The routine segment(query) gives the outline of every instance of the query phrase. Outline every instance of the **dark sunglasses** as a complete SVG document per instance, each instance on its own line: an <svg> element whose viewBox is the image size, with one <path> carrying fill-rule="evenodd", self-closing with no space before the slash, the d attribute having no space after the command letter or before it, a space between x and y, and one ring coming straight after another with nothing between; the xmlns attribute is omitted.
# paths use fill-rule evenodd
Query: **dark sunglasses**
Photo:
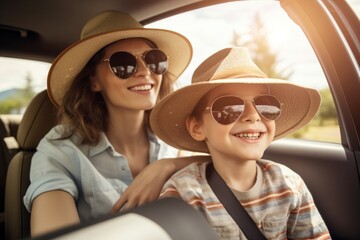
<svg viewBox="0 0 360 240"><path fill-rule="evenodd" d="M206 107L205 110L210 110L212 116L214 120L223 125L227 125L232 123L239 119L242 114L245 110L245 101L239 97L235 96L221 96L213 101L210 107ZM257 111L262 117L268 120L274 120L278 119L281 113L281 105L282 105L276 97L269 95L260 95L251 100Z"/></svg>
<svg viewBox="0 0 360 240"><path fill-rule="evenodd" d="M118 78L123 79L127 79L133 75L137 68L137 57L139 56L134 56L132 53L124 51L119 51L112 54L109 59L105 59L102 61L108 61L111 70ZM148 69L153 73L158 75L162 75L167 71L168 65L168 57L165 53L158 49L153 49L144 53L140 56Z"/></svg>

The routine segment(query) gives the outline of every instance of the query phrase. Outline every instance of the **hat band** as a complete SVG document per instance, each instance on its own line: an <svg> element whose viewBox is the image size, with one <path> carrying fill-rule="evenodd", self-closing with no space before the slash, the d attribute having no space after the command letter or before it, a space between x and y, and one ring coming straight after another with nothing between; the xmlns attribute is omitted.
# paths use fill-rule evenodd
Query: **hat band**
<svg viewBox="0 0 360 240"><path fill-rule="evenodd" d="M255 78L267 78L267 76L262 72L258 70L258 68L251 66L246 66L242 67L239 67L230 69L226 69L226 71L220 71L215 73L209 80L227 79L246 78L252 77Z"/></svg>

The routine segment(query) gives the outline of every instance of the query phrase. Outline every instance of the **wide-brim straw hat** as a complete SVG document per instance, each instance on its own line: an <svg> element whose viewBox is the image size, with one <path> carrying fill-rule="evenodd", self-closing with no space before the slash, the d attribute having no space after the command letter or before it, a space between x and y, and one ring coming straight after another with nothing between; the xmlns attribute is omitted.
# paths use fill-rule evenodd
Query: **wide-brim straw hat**
<svg viewBox="0 0 360 240"><path fill-rule="evenodd" d="M150 40L169 57L169 64L167 74L171 81L175 81L181 75L188 65L192 57L192 46L188 39L184 36L173 31L163 29L145 28L136 20L132 17L124 13L116 11L104 11L99 14L88 21L82 30L80 40L74 43L67 48L56 58L51 67L48 76L48 92L51 99L56 105L60 105L64 94L76 76L83 68L95 53L104 47L112 43L122 39L133 38L145 38Z"/></svg>
<svg viewBox="0 0 360 240"><path fill-rule="evenodd" d="M202 97L211 90L221 85L228 84L242 85L245 87L250 84L257 84L266 85L269 90L269 94L276 96L282 104L282 111L280 116L276 121L276 130L274 140L281 138L299 129L309 122L315 115L319 108L321 100L319 92L314 89L301 86L286 80L268 78L257 66L251 59L248 48L228 48L221 50L207 58L195 71L192 78L192 84L177 90L160 101L153 109L150 118L150 122L152 129L157 136L170 145L178 149L208 153L209 151L205 141L195 141L188 132L186 125L186 120Z"/></svg>

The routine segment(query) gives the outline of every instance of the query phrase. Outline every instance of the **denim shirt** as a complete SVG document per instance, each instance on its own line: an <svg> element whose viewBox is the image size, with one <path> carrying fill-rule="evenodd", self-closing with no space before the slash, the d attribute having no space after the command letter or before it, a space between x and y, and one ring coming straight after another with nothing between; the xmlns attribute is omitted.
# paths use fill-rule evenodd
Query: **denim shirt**
<svg viewBox="0 0 360 240"><path fill-rule="evenodd" d="M24 204L30 213L32 201L39 195L45 192L53 190L62 190L71 194L75 199L79 216L81 220L87 220L105 215L110 213L112 207L133 179L126 157L116 152L104 133L102 133L99 143L95 146L84 144L80 144L80 139L76 134L67 139L57 140L60 137L59 130L65 126L60 125L53 128L40 142L32 159L30 174L30 179L31 183L24 197ZM148 131L150 147L149 152L150 162L163 158L176 157L178 150L167 145Z"/></svg>

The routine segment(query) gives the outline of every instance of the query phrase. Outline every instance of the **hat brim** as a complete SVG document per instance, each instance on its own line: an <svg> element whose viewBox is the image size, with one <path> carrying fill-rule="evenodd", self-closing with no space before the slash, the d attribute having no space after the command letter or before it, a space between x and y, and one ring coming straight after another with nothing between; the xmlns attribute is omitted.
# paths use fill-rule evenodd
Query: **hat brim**
<svg viewBox="0 0 360 240"><path fill-rule="evenodd" d="M277 97L282 104L282 112L280 116L276 121L276 130L274 140L281 138L297 130L305 125L314 117L318 110L320 105L321 99L319 92L316 90L300 86L286 80L263 78L243 78L237 79L214 80L207 82L196 83L182 88L169 95L157 104L152 111L150 119L150 123L153 130L157 136L169 144L178 149L208 153L209 151L204 141L195 141L188 132L186 126L186 119L191 113L201 98L208 92L219 85L230 84L240 84L244 85L253 84L263 84L267 86L271 94Z"/></svg>
<svg viewBox="0 0 360 240"><path fill-rule="evenodd" d="M171 81L175 81L183 72L189 64L193 54L191 44L187 38L175 32L169 30L144 28L142 29L137 28L135 29L131 29L115 31L94 35L88 38L79 41L71 45L62 52L54 61L49 71L48 78L48 93L53 103L58 106L61 102L64 94L76 76L83 68L94 54L102 48L112 43L123 39L132 38L145 38L152 41L163 51L168 55L169 59L168 75Z"/></svg>

